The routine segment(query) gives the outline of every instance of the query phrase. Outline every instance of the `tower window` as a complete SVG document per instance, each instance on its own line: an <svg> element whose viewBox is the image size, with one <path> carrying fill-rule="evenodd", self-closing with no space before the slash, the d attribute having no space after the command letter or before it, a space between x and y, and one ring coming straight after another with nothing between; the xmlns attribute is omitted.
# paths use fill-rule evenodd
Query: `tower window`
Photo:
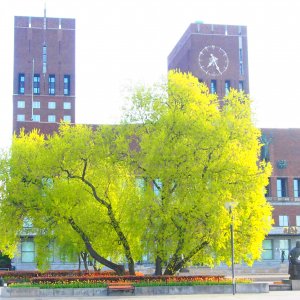
<svg viewBox="0 0 300 300"><path fill-rule="evenodd" d="M71 116L69 115L64 115L63 117L63 121L67 122L71 122Z"/></svg>
<svg viewBox="0 0 300 300"><path fill-rule="evenodd" d="M25 108L25 101L19 100L17 103L17 108Z"/></svg>
<svg viewBox="0 0 300 300"><path fill-rule="evenodd" d="M243 81L239 81L239 91L244 91L244 82Z"/></svg>
<svg viewBox="0 0 300 300"><path fill-rule="evenodd" d="M240 62L239 67L240 71L240 75L244 75L244 69L243 64L244 63Z"/></svg>
<svg viewBox="0 0 300 300"><path fill-rule="evenodd" d="M25 115L23 114L18 114L17 117L17 121L25 121Z"/></svg>
<svg viewBox="0 0 300 300"><path fill-rule="evenodd" d="M54 115L48 115L48 121L49 123L53 123L56 122L56 116Z"/></svg>
<svg viewBox="0 0 300 300"><path fill-rule="evenodd" d="M66 109L71 109L71 102L64 102L63 104L63 108Z"/></svg>
<svg viewBox="0 0 300 300"><path fill-rule="evenodd" d="M40 122L40 115L32 115L32 121L36 122Z"/></svg>
<svg viewBox="0 0 300 300"><path fill-rule="evenodd" d="M48 80L49 86L49 95L55 95L55 75L51 74L51 76L50 74Z"/></svg>
<svg viewBox="0 0 300 300"><path fill-rule="evenodd" d="M226 80L225 83L225 95L229 95L228 94L230 90L230 80Z"/></svg>
<svg viewBox="0 0 300 300"><path fill-rule="evenodd" d="M34 74L33 83L33 92L35 95L40 94L40 75L38 74Z"/></svg>
<svg viewBox="0 0 300 300"><path fill-rule="evenodd" d="M64 75L64 95L68 96L69 94L70 96L70 75Z"/></svg>
<svg viewBox="0 0 300 300"><path fill-rule="evenodd" d="M210 90L211 94L213 94L217 92L217 81L215 80L211 80L210 85Z"/></svg>
<svg viewBox="0 0 300 300"><path fill-rule="evenodd" d="M43 47L43 73L44 75L47 71L47 47L45 44Z"/></svg>
<svg viewBox="0 0 300 300"><path fill-rule="evenodd" d="M33 104L33 108L36 109L40 109L40 101L34 101Z"/></svg>
<svg viewBox="0 0 300 300"><path fill-rule="evenodd" d="M24 94L25 92L25 74L21 73L20 72L18 79L18 93L20 94Z"/></svg>
<svg viewBox="0 0 300 300"><path fill-rule="evenodd" d="M48 109L56 109L56 102L48 102Z"/></svg>

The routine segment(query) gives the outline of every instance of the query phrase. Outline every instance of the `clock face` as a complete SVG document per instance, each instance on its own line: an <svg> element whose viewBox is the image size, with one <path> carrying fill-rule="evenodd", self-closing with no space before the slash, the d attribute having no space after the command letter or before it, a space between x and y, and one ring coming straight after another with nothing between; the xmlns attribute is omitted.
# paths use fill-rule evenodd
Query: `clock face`
<svg viewBox="0 0 300 300"><path fill-rule="evenodd" d="M211 46L207 46L200 51L199 56L199 65L202 70L208 75L213 76L219 76L223 74L227 69L229 64L229 60L227 54L223 49L219 47L214 45L209 45Z"/></svg>

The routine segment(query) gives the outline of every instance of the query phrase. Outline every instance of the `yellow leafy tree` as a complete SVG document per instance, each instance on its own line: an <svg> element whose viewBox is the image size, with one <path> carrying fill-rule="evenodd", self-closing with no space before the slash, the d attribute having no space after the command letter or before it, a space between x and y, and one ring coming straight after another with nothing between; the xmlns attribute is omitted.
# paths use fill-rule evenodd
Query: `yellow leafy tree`
<svg viewBox="0 0 300 300"><path fill-rule="evenodd" d="M236 262L244 261L250 264L260 257L262 241L271 228L271 207L266 201L264 195L272 167L258 160L261 146L259 141L260 130L255 127L251 118L250 100L244 93L233 90L220 102L216 95L209 94L207 87L190 74L170 71L167 82L150 88L141 87L136 89L131 97L124 122L136 124L127 128L131 130L130 135L136 138L139 146L132 149L131 156L136 169L135 171L145 182L143 205L146 209L147 229L144 234L144 251L151 254L156 266L156 275L162 274L163 267L165 267L164 274L173 274L184 266L190 263L200 263L211 266L224 261L230 264L230 227L231 217L226 207L227 202L234 203L234 222L236 251L235 258Z"/></svg>

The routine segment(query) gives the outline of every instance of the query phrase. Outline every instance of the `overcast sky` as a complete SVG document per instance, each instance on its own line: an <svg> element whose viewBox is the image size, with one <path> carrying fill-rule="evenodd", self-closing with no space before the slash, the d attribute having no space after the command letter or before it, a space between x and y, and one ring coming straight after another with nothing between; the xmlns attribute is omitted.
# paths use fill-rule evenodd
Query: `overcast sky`
<svg viewBox="0 0 300 300"><path fill-rule="evenodd" d="M257 126L262 127L300 127L300 26L299 22L300 0L142 0L46 0L47 17L76 18L76 123L117 123L120 118L126 87L140 83L151 84L167 74L167 57L190 23L197 21L216 24L246 25L248 29L248 51L250 86L250 94L253 101L253 109ZM0 37L1 41L0 58L0 147L9 146L12 132L12 120L13 38L14 16L43 16L45 0L10 0L0 2Z"/></svg>

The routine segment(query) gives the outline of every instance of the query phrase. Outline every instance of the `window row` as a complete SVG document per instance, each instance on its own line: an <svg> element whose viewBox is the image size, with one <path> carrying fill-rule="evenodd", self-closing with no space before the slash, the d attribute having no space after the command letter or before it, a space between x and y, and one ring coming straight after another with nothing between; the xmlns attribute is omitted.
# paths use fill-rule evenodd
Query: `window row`
<svg viewBox="0 0 300 300"><path fill-rule="evenodd" d="M210 83L210 93L214 94L217 93L217 80L211 80ZM230 80L225 80L224 88L225 92L225 96L226 95L229 93L231 86L232 88ZM240 91L244 91L244 83L243 81L239 81L238 90Z"/></svg>
<svg viewBox="0 0 300 300"><path fill-rule="evenodd" d="M20 249L21 259L22 264L23 263L35 263L36 261L36 256L37 246L32 238L28 238L21 241ZM49 262L60 262L62 261L66 263L71 262L75 259L74 258L65 256L64 254L60 253L59 249L55 242L51 242L53 243L49 243L48 248L49 248L50 256L48 259Z"/></svg>
<svg viewBox="0 0 300 300"><path fill-rule="evenodd" d="M48 122L50 123L54 123L61 120L57 120L57 116L55 115L48 115ZM41 116L37 114L33 114L31 120L35 122L40 122L41 120ZM25 120L25 114L18 114L17 117L17 121L24 122ZM64 115L62 119L63 121L67 122L71 122L71 116L69 115Z"/></svg>
<svg viewBox="0 0 300 300"><path fill-rule="evenodd" d="M277 247L279 248L274 249L274 241L271 239L267 239L263 241L263 246L262 259L265 260L269 260L274 259L274 255L276 251L276 249L279 253L282 262L286 259L287 259L291 246L291 241L287 239L285 239L279 240L279 245L277 244L278 242L276 241Z"/></svg>
<svg viewBox="0 0 300 300"><path fill-rule="evenodd" d="M27 81L31 82L32 79L32 92L35 96L40 94L40 74L34 74L33 78L31 78ZM53 74L49 74L48 77L48 94L51 95L55 95L56 93L56 76ZM21 94L25 94L25 87L27 79L25 78L25 74L23 73L19 73L18 80L18 93ZM63 95L68 96L70 95L70 87L71 89L70 80L70 75L64 75L63 82Z"/></svg>
<svg viewBox="0 0 300 300"><path fill-rule="evenodd" d="M23 109L26 106L25 101L21 100L20 100L18 101L17 102L17 108ZM48 104L48 109L56 109L57 107L56 102L54 101L49 101ZM33 101L32 106L35 109L40 109L41 107L41 102L39 101ZM71 102L63 102L63 109L67 110L71 109Z"/></svg>
<svg viewBox="0 0 300 300"><path fill-rule="evenodd" d="M289 217L288 215L279 215L278 220L278 226L281 227L285 227L290 226ZM300 215L296 216L296 226L299 227L300 227Z"/></svg>
<svg viewBox="0 0 300 300"><path fill-rule="evenodd" d="M278 198L282 198L291 196L291 193L289 193L288 184L288 178L277 178L276 181L276 195ZM293 181L293 191L292 191L294 199L295 198L300 198L300 178L294 178ZM269 184L266 190L266 197L272 197L272 192L270 188L270 184Z"/></svg>

